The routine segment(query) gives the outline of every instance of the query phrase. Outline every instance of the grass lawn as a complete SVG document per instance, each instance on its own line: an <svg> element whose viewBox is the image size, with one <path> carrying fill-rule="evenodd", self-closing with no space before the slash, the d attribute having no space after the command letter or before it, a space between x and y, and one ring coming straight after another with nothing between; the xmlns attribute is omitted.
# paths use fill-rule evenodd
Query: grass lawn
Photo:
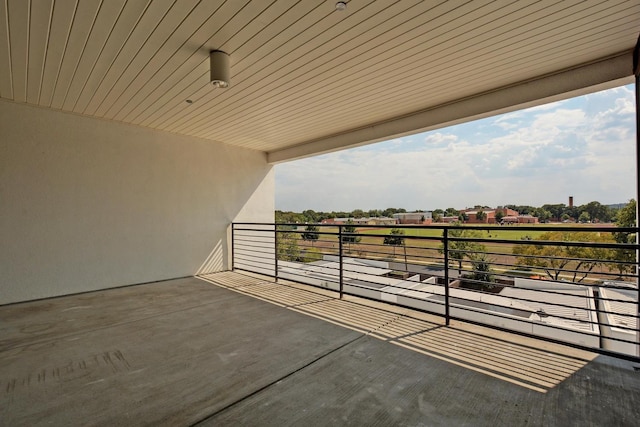
<svg viewBox="0 0 640 427"><path fill-rule="evenodd" d="M506 240L520 240L528 235L531 239L535 239L545 232L543 231L533 231L519 230L517 226L507 227L496 226L493 230L478 230L481 234L481 238ZM405 234L407 236L430 237L442 237L442 229L434 228L404 228ZM385 235L390 234L391 229L363 229L358 230L359 233L364 234Z"/></svg>
<svg viewBox="0 0 640 427"><path fill-rule="evenodd" d="M434 238L438 238L442 237L442 229L435 226L433 227L409 227L403 228L406 237L405 242L410 252L421 249L438 249L442 246L440 240L420 239L411 239L411 237ZM517 226L501 226L497 225L489 230L478 230L481 239L498 240L507 240L520 241L527 237L534 240L546 231L522 230ZM365 227L360 227L356 229L361 238L359 242L353 245L360 245L364 247L382 245L383 238L391 233L392 227L371 228ZM492 243L484 242L487 251L496 254L510 255L512 253L513 245L508 243ZM319 235L319 242L332 243L337 243L338 239L337 235ZM338 233L338 227L331 226L329 227L319 227L319 232ZM577 232L586 225L577 224L573 224ZM549 226L549 224L542 224L542 226ZM567 224L559 224L562 226L567 226ZM470 229L475 225L469 225Z"/></svg>

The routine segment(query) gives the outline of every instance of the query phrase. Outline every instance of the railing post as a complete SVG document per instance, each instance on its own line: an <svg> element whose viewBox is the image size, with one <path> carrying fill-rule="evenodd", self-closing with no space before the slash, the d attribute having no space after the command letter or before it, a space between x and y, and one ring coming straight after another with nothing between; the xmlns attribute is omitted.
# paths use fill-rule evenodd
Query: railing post
<svg viewBox="0 0 640 427"><path fill-rule="evenodd" d="M342 225L338 223L339 231L338 235L339 237L339 295L341 300L343 297L343 242Z"/></svg>
<svg viewBox="0 0 640 427"><path fill-rule="evenodd" d="M231 225L231 271L234 271L235 267L235 256L234 247L235 237L234 233L235 225L233 222Z"/></svg>
<svg viewBox="0 0 640 427"><path fill-rule="evenodd" d="M639 212L640 204L640 35L633 51L633 71L635 78L635 91L636 123L636 210L636 227L640 226ZM636 247L636 286L638 290L638 297L636 314L640 317L640 252ZM636 334L636 356L640 357L640 318ZM636 231L636 244L640 243L640 237Z"/></svg>
<svg viewBox="0 0 640 427"><path fill-rule="evenodd" d="M278 228L277 230L278 225L274 223L274 275L276 283L278 279Z"/></svg>
<svg viewBox="0 0 640 427"><path fill-rule="evenodd" d="M446 325L449 326L450 324L450 315L449 292L449 261L448 228L443 228L443 241L444 263L444 274L445 296L445 317Z"/></svg>

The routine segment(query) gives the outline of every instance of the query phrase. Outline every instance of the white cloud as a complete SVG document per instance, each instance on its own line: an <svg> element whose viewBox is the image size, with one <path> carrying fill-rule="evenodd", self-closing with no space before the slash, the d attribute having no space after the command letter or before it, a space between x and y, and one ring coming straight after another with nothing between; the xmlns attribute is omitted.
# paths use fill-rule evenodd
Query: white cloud
<svg viewBox="0 0 640 427"><path fill-rule="evenodd" d="M495 205L509 203L538 205L565 202L568 195L573 195L578 203L598 200L605 204L626 201L635 194L634 109L632 92L625 87L613 90L526 110L422 135L420 144L414 144L411 137L284 164L276 166L276 204L278 209L293 210L313 209L322 211L404 207L408 209L460 208L477 204Z"/></svg>
<svg viewBox="0 0 640 427"><path fill-rule="evenodd" d="M438 132L430 133L425 136L424 140L427 145L440 145L445 144L454 143L458 141L458 136L451 134L445 134Z"/></svg>
<svg viewBox="0 0 640 427"><path fill-rule="evenodd" d="M558 108L566 102L563 100L549 103L501 115L493 119L493 124L505 130L516 128L523 118L535 112L551 110Z"/></svg>

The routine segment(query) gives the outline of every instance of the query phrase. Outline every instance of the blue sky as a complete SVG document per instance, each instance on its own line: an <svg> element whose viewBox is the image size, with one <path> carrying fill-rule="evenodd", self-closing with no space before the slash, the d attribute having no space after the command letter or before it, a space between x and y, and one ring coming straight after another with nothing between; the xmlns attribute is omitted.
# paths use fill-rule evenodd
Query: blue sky
<svg viewBox="0 0 640 427"><path fill-rule="evenodd" d="M457 209L479 205L523 204L538 206L548 203L568 203L568 197L572 195L577 206L595 200L605 204L625 202L635 197L635 104L633 86L629 85L515 112L366 146L276 165L276 209L296 211L311 209L318 211L348 211L402 207L409 210L453 207Z"/></svg>

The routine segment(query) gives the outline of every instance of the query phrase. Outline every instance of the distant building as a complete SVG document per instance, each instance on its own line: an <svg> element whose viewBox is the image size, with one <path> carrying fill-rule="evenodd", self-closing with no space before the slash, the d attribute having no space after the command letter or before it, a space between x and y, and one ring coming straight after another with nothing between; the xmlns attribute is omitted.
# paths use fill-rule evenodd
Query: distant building
<svg viewBox="0 0 640 427"><path fill-rule="evenodd" d="M372 217L374 218L370 218L369 224L372 225L394 225L398 223L397 219L393 218L383 217Z"/></svg>
<svg viewBox="0 0 640 427"><path fill-rule="evenodd" d="M425 211L424 212L402 213L397 213L392 216L397 220L399 224L432 224L432 211Z"/></svg>
<svg viewBox="0 0 640 427"><path fill-rule="evenodd" d="M382 217L369 217L367 218L332 218L326 219L321 222L323 224L331 224L342 225L346 224L350 221L356 225L394 225L399 222L394 218Z"/></svg>
<svg viewBox="0 0 640 427"><path fill-rule="evenodd" d="M459 221L459 216L444 216L442 217L441 218L441 222L444 223L453 223Z"/></svg>
<svg viewBox="0 0 640 427"><path fill-rule="evenodd" d="M464 223L477 224L488 224L491 218L492 222L490 223L495 223L495 210L488 210L474 209L472 210L467 210L463 211L467 218ZM484 218L477 218L480 212L484 212Z"/></svg>
<svg viewBox="0 0 640 427"><path fill-rule="evenodd" d="M507 224L534 224L539 222L537 217L529 215L521 215L516 211L511 209L499 207L495 209L489 209L485 210L481 209L470 209L463 211L467 217L466 223L475 224L494 224L498 223ZM502 219L499 221L495 220L498 213L502 213ZM484 218L480 219L478 217L479 212L484 212Z"/></svg>
<svg viewBox="0 0 640 427"><path fill-rule="evenodd" d="M511 225L509 224L535 224L539 223L538 218L530 215L517 215L515 216L506 216L501 219L501 224Z"/></svg>
<svg viewBox="0 0 640 427"><path fill-rule="evenodd" d="M502 224L516 224L519 222L518 217L519 216L504 216L501 221Z"/></svg>
<svg viewBox="0 0 640 427"><path fill-rule="evenodd" d="M538 218L530 215L519 215L518 218L518 223L523 224L535 224L539 223L539 222Z"/></svg>

